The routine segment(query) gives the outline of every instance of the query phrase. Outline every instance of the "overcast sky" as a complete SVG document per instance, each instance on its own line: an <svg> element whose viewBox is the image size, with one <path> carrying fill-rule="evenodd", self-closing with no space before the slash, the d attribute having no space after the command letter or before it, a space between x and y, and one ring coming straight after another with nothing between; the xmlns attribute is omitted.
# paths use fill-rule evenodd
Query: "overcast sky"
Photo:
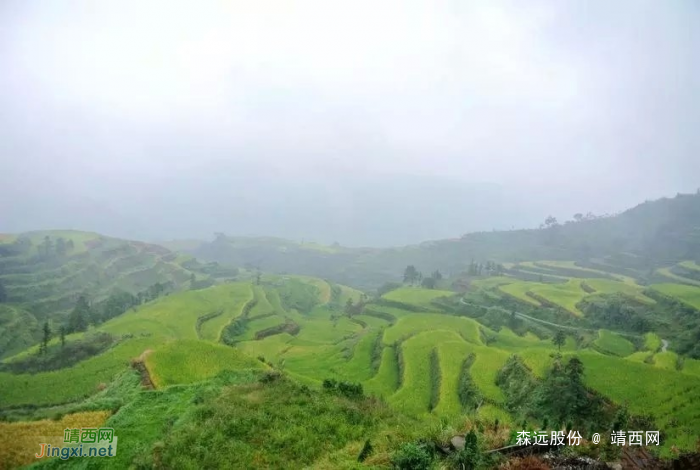
<svg viewBox="0 0 700 470"><path fill-rule="evenodd" d="M285 235L353 244L388 244L459 235L469 230L531 226L549 213L565 218L578 211L615 212L647 199L697 190L700 182L700 3L694 0L538 1L214 1L2 0L0 8L0 232L59 227L88 229L145 238L206 236L216 229L233 234ZM420 207L426 218L399 205L415 191L432 193ZM373 203L386 213L373 213Z"/></svg>

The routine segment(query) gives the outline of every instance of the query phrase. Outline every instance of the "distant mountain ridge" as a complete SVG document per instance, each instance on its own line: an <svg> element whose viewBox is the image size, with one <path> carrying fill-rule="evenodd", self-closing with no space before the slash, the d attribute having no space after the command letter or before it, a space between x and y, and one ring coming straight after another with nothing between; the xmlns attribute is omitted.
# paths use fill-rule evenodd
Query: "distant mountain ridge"
<svg viewBox="0 0 700 470"><path fill-rule="evenodd" d="M287 272L325 277L341 283L364 289L374 288L386 281L397 280L406 265L413 264L426 272L438 269L446 273L456 274L466 269L472 260L481 261L515 262L533 260L573 260L606 262L640 270L650 270L682 261L700 259L700 192L645 202L614 216L586 218L559 223L551 220L547 227L533 229L469 233L457 239L427 241L420 244L394 248L352 248L303 243L275 238L230 237L220 233L213 242L203 242L197 246L190 242L187 252L204 260L220 262L225 265L248 266L271 272Z"/></svg>

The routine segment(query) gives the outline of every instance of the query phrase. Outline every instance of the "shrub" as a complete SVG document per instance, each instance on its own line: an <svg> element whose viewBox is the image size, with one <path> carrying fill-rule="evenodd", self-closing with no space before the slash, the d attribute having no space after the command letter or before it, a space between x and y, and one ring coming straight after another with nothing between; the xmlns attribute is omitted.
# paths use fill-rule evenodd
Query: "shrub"
<svg viewBox="0 0 700 470"><path fill-rule="evenodd" d="M465 436L465 445L463 449L452 454L449 459L450 462L455 468L467 470L472 470L477 468L482 459L482 454L478 444L477 437L473 429Z"/></svg>
<svg viewBox="0 0 700 470"><path fill-rule="evenodd" d="M358 462L362 462L372 453L373 449L369 439L368 438L365 442L361 451L357 458Z"/></svg>
<svg viewBox="0 0 700 470"><path fill-rule="evenodd" d="M354 383L342 381L337 381L334 379L324 379L322 383L323 389L330 392L334 392L349 398L354 399L363 397L363 388L361 383Z"/></svg>
<svg viewBox="0 0 700 470"><path fill-rule="evenodd" d="M282 377L281 373L277 371L268 371L263 374L262 375L259 380L260 382L265 384L274 382L278 380Z"/></svg>
<svg viewBox="0 0 700 470"><path fill-rule="evenodd" d="M404 443L393 455L391 460L395 469L402 470L425 470L430 468L433 460L433 456L425 444L411 443Z"/></svg>

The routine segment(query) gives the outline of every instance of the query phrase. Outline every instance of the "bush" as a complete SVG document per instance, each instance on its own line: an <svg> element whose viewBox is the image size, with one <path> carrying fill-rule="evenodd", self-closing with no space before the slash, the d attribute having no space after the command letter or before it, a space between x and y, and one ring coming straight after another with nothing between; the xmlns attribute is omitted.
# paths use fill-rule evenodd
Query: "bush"
<svg viewBox="0 0 700 470"><path fill-rule="evenodd" d="M276 371L269 371L265 373L260 377L259 381L264 384L275 382L279 380L282 376L280 372Z"/></svg>
<svg viewBox="0 0 700 470"><path fill-rule="evenodd" d="M365 442L361 451L357 458L358 462L362 462L372 453L373 449L369 439L368 438Z"/></svg>
<svg viewBox="0 0 700 470"><path fill-rule="evenodd" d="M363 397L363 388L361 383L354 383L342 381L337 381L334 379L324 379L322 383L323 389L327 391L337 393L348 398L354 399Z"/></svg>
<svg viewBox="0 0 700 470"><path fill-rule="evenodd" d="M409 443L405 443L393 455L391 460L395 469L404 470L425 470L430 468L434 457L425 444Z"/></svg>
<svg viewBox="0 0 700 470"><path fill-rule="evenodd" d="M465 437L465 445L463 449L452 454L449 459L454 468L466 470L472 470L477 468L482 459L482 454L479 448L477 437L472 429Z"/></svg>

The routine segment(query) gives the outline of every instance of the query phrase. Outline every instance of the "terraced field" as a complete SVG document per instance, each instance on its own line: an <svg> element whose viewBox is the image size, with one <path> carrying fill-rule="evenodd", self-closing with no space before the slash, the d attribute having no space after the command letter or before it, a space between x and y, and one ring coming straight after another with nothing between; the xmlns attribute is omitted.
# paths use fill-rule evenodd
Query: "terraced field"
<svg viewBox="0 0 700 470"><path fill-rule="evenodd" d="M431 312L404 310L393 305L404 304L417 308L429 306L429 293L412 288L393 292L389 299L396 303L391 306L370 304L366 313L357 317L365 326L354 335L336 342L330 337L320 341L302 341L297 337L287 335L256 341L247 341L242 346L251 355L261 354L284 363L285 368L307 383L317 384L327 377L362 382L368 392L384 398L392 406L406 413L429 419L433 417L453 417L469 413L460 402L458 387L462 361L473 353L474 360L469 369L470 378L486 401L477 412L478 416L497 418L505 424L511 419L503 407L504 399L503 392L495 383L496 374L511 354L518 353L537 377L543 377L556 350L549 339L541 339L530 333L520 337L505 327L496 333L470 319ZM561 353L583 355L586 363L586 383L618 403L626 402L624 387L632 374L640 375L650 370L650 377L661 377L666 387L686 376L666 366L676 359L670 354L660 357L660 364L648 364L633 358L635 354L649 355L648 351L634 354L635 346L626 339L608 331L601 331L594 345L606 354L588 350L577 350L573 336L568 336ZM674 406L680 407L686 415L674 429L673 422L666 423L673 440L690 446L690 441L682 436L688 427L700 425L700 414L693 413L692 393L684 388ZM600 289L617 287L630 294L639 294L638 288L613 280L601 280ZM635 410L641 410L650 403L642 394L632 389L629 396ZM646 339L649 348L656 348L661 340L650 334ZM505 279L501 278L484 284L492 288L503 288ZM321 309L305 315L319 321L325 320ZM581 280L573 280L562 288L573 290ZM618 376L613 371L617 366L629 368ZM659 400L663 386L652 392ZM491 337L488 347L482 340L484 334ZM696 367L696 363L690 363L689 371ZM581 297L588 294L579 288ZM589 368L600 368L589 374Z"/></svg>
<svg viewBox="0 0 700 470"><path fill-rule="evenodd" d="M664 294L676 298L689 305L697 309L700 309L700 288L692 286L679 284L665 284L655 284L650 287Z"/></svg>
<svg viewBox="0 0 700 470"><path fill-rule="evenodd" d="M550 304L558 306L574 315L583 315L576 306L588 294L582 289L580 280L574 279L570 279L566 283L556 284L536 283L524 281L518 281L511 284L498 286L501 291L517 299L537 306Z"/></svg>
<svg viewBox="0 0 700 470"><path fill-rule="evenodd" d="M74 231L48 231L44 232L32 232L20 235L16 240L23 240L23 244L15 249L17 253L0 257L0 281L6 288L9 302L21 306L42 321L45 316L59 315L72 309L78 295L87 293L93 301L100 300L116 289L134 293L142 291L158 282L176 287L188 282L193 274L199 276L183 266L189 260L159 246L140 242L123 240L102 236L94 233Z"/></svg>
<svg viewBox="0 0 700 470"><path fill-rule="evenodd" d="M679 282L683 284L687 284L700 287L700 281L679 275L672 272L670 268L661 268L656 271L656 273L669 280L669 282L672 281Z"/></svg>
<svg viewBox="0 0 700 470"><path fill-rule="evenodd" d="M55 371L32 374L0 373L0 407L12 405L44 405L70 402L84 398L95 393L102 384L109 383L116 374L128 367L131 360L140 356L146 351L152 350L157 352L159 348L174 340L198 340L198 319L221 311L231 319L240 313L241 303L236 301L242 290L250 290L250 284L233 283L196 291L178 293L144 305L134 311L130 311L100 326L97 330L109 333L118 338L117 344L103 353L80 362L71 367ZM67 336L68 343L79 338L82 334ZM188 360L197 361L196 356L190 356ZM186 370L190 365L182 364ZM49 395L45 390L53 390Z"/></svg>
<svg viewBox="0 0 700 470"><path fill-rule="evenodd" d="M4 443L0 448L0 464L5 468L12 468L32 464L37 460L34 453L39 451L38 442L50 443L61 447L65 428L97 427L102 426L110 415L109 411L96 411L71 414L64 416L57 420L43 420L30 422L0 423L0 439ZM47 442L47 438L54 438L54 442Z"/></svg>
<svg viewBox="0 0 700 470"><path fill-rule="evenodd" d="M512 419L504 409L505 396L494 380L511 353L520 355L536 377L543 377L557 349L549 338L528 334L521 336L504 327L495 332L470 318L435 312L433 300L453 293L416 288L397 289L365 307L361 314L350 316L337 303L337 289L325 281L293 276L265 278L262 287L246 283L230 283L206 289L173 294L124 314L100 326L99 330L115 335L120 340L106 352L59 371L34 374L0 374L0 407L65 403L92 395L128 367L131 359L141 357L156 387L196 382L232 369L259 369L268 367L256 358L260 357L306 385L319 386L325 378L362 382L366 392L383 398L392 407L425 419L455 419L468 414L507 423ZM661 421L671 441L687 448L700 425L699 399L700 361L687 361L686 370L676 371L677 357L672 353L658 353L660 339L652 334L645 337L645 350L637 353L633 344L617 334L601 329L592 349L578 349L572 335L567 337L561 353L578 355L585 362L585 383L617 403L628 403L635 414L649 408L665 412ZM596 292L583 291L579 277L560 284L530 283L503 277L481 282L480 288L532 293L573 313L583 297L617 289L629 295L639 295L641 289L612 279L584 279ZM466 408L459 390L466 376L475 387L482 405L477 410ZM246 327L236 331L235 348L218 344L222 329L243 318ZM695 302L692 286L659 286L654 288ZM358 298L354 290L341 290L347 298ZM462 365L468 357L472 361L466 372ZM644 362L651 353L654 361ZM47 396L46 389L57 391Z"/></svg>
<svg viewBox="0 0 700 470"><path fill-rule="evenodd" d="M194 340L174 340L145 355L145 362L154 385L159 388L170 385L191 383L200 381L215 376L226 369L265 369L267 366L236 349L218 344Z"/></svg>
<svg viewBox="0 0 700 470"><path fill-rule="evenodd" d="M644 287L629 283L608 279L592 278L570 279L563 283L543 283L522 281L506 278L498 278L499 280L491 285L485 283L483 288L495 287L500 291L520 301L537 306L557 306L577 316L583 315L577 305L586 298L593 295L618 293L645 304L652 304L656 301L643 294ZM684 286L676 284L673 286Z"/></svg>
<svg viewBox="0 0 700 470"><path fill-rule="evenodd" d="M609 294L618 293L623 294L640 302L648 304L653 304L655 301L643 294L643 287L636 285L611 280L601 279L587 279L584 281L587 286L591 288L598 294Z"/></svg>
<svg viewBox="0 0 700 470"><path fill-rule="evenodd" d="M607 278L609 277L629 285L635 286L636 282L634 278L606 271L578 266L574 261L541 261L535 263L535 265L549 269L558 274L568 277L595 278Z"/></svg>
<svg viewBox="0 0 700 470"><path fill-rule="evenodd" d="M623 357L628 356L635 352L635 347L631 342L621 336L607 330L600 330L598 339L595 340L593 344L599 350L607 354L611 354L616 356Z"/></svg>
<svg viewBox="0 0 700 470"><path fill-rule="evenodd" d="M446 291L416 288L412 287L403 287L387 293L381 298L394 302L421 307L428 311L435 310L435 307L432 303L433 300L442 297L455 295L450 291Z"/></svg>

